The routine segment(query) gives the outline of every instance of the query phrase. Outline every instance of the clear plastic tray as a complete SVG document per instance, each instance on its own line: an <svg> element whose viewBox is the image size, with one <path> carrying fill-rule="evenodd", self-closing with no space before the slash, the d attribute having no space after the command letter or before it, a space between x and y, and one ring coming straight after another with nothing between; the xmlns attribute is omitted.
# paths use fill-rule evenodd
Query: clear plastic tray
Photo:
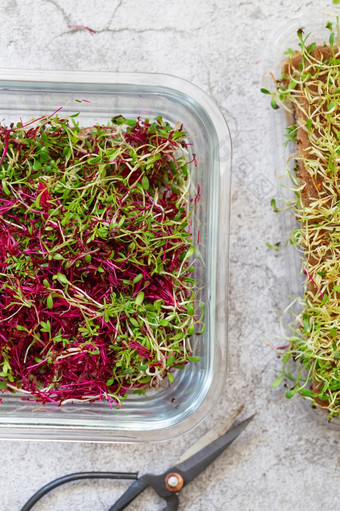
<svg viewBox="0 0 340 511"><path fill-rule="evenodd" d="M231 142L228 127L217 106L202 90L188 82L172 76L152 74L69 73L2 70L0 74L0 100L1 122L7 124L53 112L62 106L62 112L66 116L80 111L79 120L82 125L107 122L112 116L121 114L131 118L138 116L152 118L159 115L171 123L182 122L189 135L193 137L192 152L197 155L198 166L195 170L192 197L196 195L197 183L201 190L201 200L193 218L193 239L196 244L198 231L200 239L195 251L201 254L196 263L196 277L201 286L197 291L205 305L206 333L196 338L194 352L201 357L199 363L191 363L178 374L172 387L167 385L144 396L130 395L121 409L110 409L107 403L71 404L59 407L23 401L19 395L3 394L0 409L0 439L15 439L98 441L160 441L179 435L195 427L210 412L225 382L227 350L227 314L231 160ZM84 98L91 102L79 103L74 101Z"/></svg>
<svg viewBox="0 0 340 511"><path fill-rule="evenodd" d="M308 40L310 44L314 42L319 45L327 44L331 32L326 27L327 22L332 22L335 31L336 15L317 13L311 16L291 20L275 29L268 42L263 62L263 87L269 90L274 90L274 78L279 79L282 73L282 65L287 56L285 52L290 48L294 50L299 50L297 32L302 27L305 35L310 34ZM281 108L277 110L271 109L271 125L273 156L273 165L277 187L276 198L279 204L281 199L294 199L295 195L288 188L292 186L291 182L287 174L287 167L294 164L294 156L296 152L296 144L292 143L285 144L286 128L294 123L294 118ZM304 287L305 277L302 270L303 255L294 247L289 244L284 249L287 274L286 288L281 292L285 293L286 299L282 305L282 325L292 323L293 319L292 313L297 313L302 309L298 302L284 314L284 309L292 304L292 298L304 297ZM340 419L333 419L331 423L327 423L327 412L320 409L312 409L310 400L296 398L297 406L302 413L307 413L322 425L339 429L340 425ZM298 226L295 216L289 211L280 214L282 233L282 245L288 238L289 233Z"/></svg>

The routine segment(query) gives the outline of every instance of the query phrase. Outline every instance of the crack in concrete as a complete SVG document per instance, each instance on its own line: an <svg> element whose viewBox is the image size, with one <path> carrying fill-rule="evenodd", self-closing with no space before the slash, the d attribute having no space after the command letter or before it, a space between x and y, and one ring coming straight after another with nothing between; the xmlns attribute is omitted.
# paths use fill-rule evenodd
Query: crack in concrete
<svg viewBox="0 0 340 511"><path fill-rule="evenodd" d="M69 25L70 23L70 18L64 9L54 0L44 0L44 2L54 6L62 15L63 18L66 24Z"/></svg>
<svg viewBox="0 0 340 511"><path fill-rule="evenodd" d="M99 30L90 30L86 27L72 28L57 35L54 39L56 39L65 35L73 35L79 32L87 30L92 35L106 33L113 33L113 34L125 32L131 32L141 34L151 32L156 33L161 32L178 34L182 35L188 33L188 31L183 29L178 29L174 27L151 28L137 29L130 27L110 28L110 26L120 8L123 4L123 0L119 0L113 12L110 17L106 27ZM60 6L56 0L44 0L44 2L53 5L61 14L67 26L71 24L70 18L64 9ZM200 25L196 27L192 27L191 31L198 31L210 25L216 19L216 14L210 18L208 22L203 25ZM208 77L209 83L209 91L211 90L210 77Z"/></svg>
<svg viewBox="0 0 340 511"><path fill-rule="evenodd" d="M150 32L155 32L153 33L162 32L168 33L171 32L175 34L187 34L187 31L170 27L156 28L136 29L128 27L122 27L118 29L109 29L107 28L95 31L95 33L91 33L91 35L106 33L113 33L113 34L125 32L130 32L140 34ZM56 39L65 35L73 35L78 32L83 31L88 31L87 29L81 28L74 28L63 32L56 36L55 39ZM50 2L54 0L44 0Z"/></svg>
<svg viewBox="0 0 340 511"><path fill-rule="evenodd" d="M111 16L110 17L106 28L109 29L110 29L110 26L117 13L117 12L120 8L122 6L123 0L119 0Z"/></svg>
<svg viewBox="0 0 340 511"><path fill-rule="evenodd" d="M202 64L205 68L207 75L207 89L210 96L213 97L212 87L211 80L211 73L209 68L207 64L203 61L201 61Z"/></svg>

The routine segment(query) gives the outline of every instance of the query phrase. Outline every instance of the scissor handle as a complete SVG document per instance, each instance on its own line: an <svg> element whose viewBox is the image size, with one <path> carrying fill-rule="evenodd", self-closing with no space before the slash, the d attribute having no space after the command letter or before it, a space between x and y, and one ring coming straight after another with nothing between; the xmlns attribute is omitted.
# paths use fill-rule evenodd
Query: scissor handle
<svg viewBox="0 0 340 511"><path fill-rule="evenodd" d="M149 479L146 474L135 481L126 491L116 502L108 511L121 511L127 507L133 500L149 486Z"/></svg>
<svg viewBox="0 0 340 511"><path fill-rule="evenodd" d="M179 499L177 495L175 494L165 498L167 505L166 507L161 510L163 511L177 511L178 509L179 503Z"/></svg>

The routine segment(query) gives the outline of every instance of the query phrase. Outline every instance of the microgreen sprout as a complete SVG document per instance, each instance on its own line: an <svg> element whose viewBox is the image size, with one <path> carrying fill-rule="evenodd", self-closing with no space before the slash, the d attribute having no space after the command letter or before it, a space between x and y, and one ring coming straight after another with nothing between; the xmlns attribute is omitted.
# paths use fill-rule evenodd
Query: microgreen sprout
<svg viewBox="0 0 340 511"><path fill-rule="evenodd" d="M202 308L194 294L195 282L192 277L194 249L189 226L196 201L189 202L190 175L186 134L181 124L173 126L159 117L153 121L117 116L105 125L81 127L75 116L64 118L54 114L27 123L0 127L0 387L1 391L20 392L26 397L59 404L74 401L108 400L111 406L119 406L130 390L141 392L148 387L157 388L163 380L172 384L175 370L197 360L193 354L189 337L204 330Z"/></svg>
<svg viewBox="0 0 340 511"><path fill-rule="evenodd" d="M288 51L281 79L277 81L274 94L281 106L294 115L294 124L288 128L287 140L297 142L296 166L290 173L296 199L291 211L300 223L289 238L302 254L302 268L305 275L305 292L302 310L297 316L282 359L283 370L273 384L275 388L287 377L289 382L288 399L297 393L312 401L314 405L328 411L330 418L339 416L340 412L340 197L339 178L340 150L340 78L339 19L327 25L331 35L322 47L310 42L302 29L298 31L299 52Z"/></svg>

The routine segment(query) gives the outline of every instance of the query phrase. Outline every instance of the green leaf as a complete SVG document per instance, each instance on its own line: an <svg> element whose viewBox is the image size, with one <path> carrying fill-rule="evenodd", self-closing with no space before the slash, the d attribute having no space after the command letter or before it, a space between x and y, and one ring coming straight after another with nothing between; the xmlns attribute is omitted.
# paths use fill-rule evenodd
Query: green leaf
<svg viewBox="0 0 340 511"><path fill-rule="evenodd" d="M204 323L202 323L201 330L199 332L198 331L196 335L200 335L204 333L206 329L206 324Z"/></svg>
<svg viewBox="0 0 340 511"><path fill-rule="evenodd" d="M44 279L43 282L44 287L49 288L50 286L50 285L47 279Z"/></svg>
<svg viewBox="0 0 340 511"><path fill-rule="evenodd" d="M138 365L138 369L143 372L145 372L147 370L148 366L149 365L144 364L139 366Z"/></svg>
<svg viewBox="0 0 340 511"><path fill-rule="evenodd" d="M130 321L133 326L138 327L139 327L139 325L138 321L134 318L130 318Z"/></svg>
<svg viewBox="0 0 340 511"><path fill-rule="evenodd" d="M17 325L16 328L18 331L22 331L29 332L29 331L26 327L19 325Z"/></svg>
<svg viewBox="0 0 340 511"><path fill-rule="evenodd" d="M42 165L41 165L40 161L34 160L33 166L33 170L40 170L42 169Z"/></svg>
<svg viewBox="0 0 340 511"><path fill-rule="evenodd" d="M172 355L168 357L167 360L167 367L172 367L175 362L175 357L176 359L175 355Z"/></svg>
<svg viewBox="0 0 340 511"><path fill-rule="evenodd" d="M139 273L133 280L133 284L135 284L139 282L141 279L142 281L143 275L143 273Z"/></svg>
<svg viewBox="0 0 340 511"><path fill-rule="evenodd" d="M42 333L43 332L45 332L50 333L51 331L51 325L49 320L45 321L47 322L41 321L40 324Z"/></svg>
<svg viewBox="0 0 340 511"><path fill-rule="evenodd" d="M297 84L297 82L293 79L289 82L288 86L288 90L294 90L296 88Z"/></svg>
<svg viewBox="0 0 340 511"><path fill-rule="evenodd" d="M340 292L340 285L334 285L333 287L333 291L338 292Z"/></svg>
<svg viewBox="0 0 340 511"><path fill-rule="evenodd" d="M333 328L330 330L330 334L332 338L335 338L337 335L337 328Z"/></svg>
<svg viewBox="0 0 340 511"><path fill-rule="evenodd" d="M329 41L330 46L333 46L334 45L335 35L333 32L330 34Z"/></svg>
<svg viewBox="0 0 340 511"><path fill-rule="evenodd" d="M190 247L186 253L184 259L185 260L191 257L192 257L195 252L195 248L194 246L190 246Z"/></svg>
<svg viewBox="0 0 340 511"><path fill-rule="evenodd" d="M198 356L189 356L187 357L190 362L198 362L200 361L200 357Z"/></svg>
<svg viewBox="0 0 340 511"><path fill-rule="evenodd" d="M162 319L159 323L160 327L161 326L167 327L169 325L169 321L165 320L167 319Z"/></svg>
<svg viewBox="0 0 340 511"><path fill-rule="evenodd" d="M297 390L295 389L293 390L291 390L286 393L286 398L289 399L291 398L296 394Z"/></svg>
<svg viewBox="0 0 340 511"><path fill-rule="evenodd" d="M88 163L92 164L96 164L101 162L102 160L102 156L100 155L93 157L88 160Z"/></svg>
<svg viewBox="0 0 340 511"><path fill-rule="evenodd" d="M49 295L47 298L47 302L46 302L49 309L53 309L53 300L52 295Z"/></svg>
<svg viewBox="0 0 340 511"><path fill-rule="evenodd" d="M273 245L268 242L267 241L266 246L272 250L279 250L281 249L280 242L278 242L274 245Z"/></svg>
<svg viewBox="0 0 340 511"><path fill-rule="evenodd" d="M108 310L106 309L104 312L104 320L107 324L110 320L110 315Z"/></svg>
<svg viewBox="0 0 340 511"><path fill-rule="evenodd" d="M270 203L272 207L274 212L277 213L279 212L279 210L276 205L276 201L273 197L273 199L271 199L271 203Z"/></svg>
<svg viewBox="0 0 340 511"><path fill-rule="evenodd" d="M142 185L143 189L147 191L148 189L149 191L149 180L146 175L143 175L142 180Z"/></svg>
<svg viewBox="0 0 340 511"><path fill-rule="evenodd" d="M168 378L170 384L172 384L174 382L174 378L173 374L168 372L167 374L167 378Z"/></svg>
<svg viewBox="0 0 340 511"><path fill-rule="evenodd" d="M140 291L142 292L139 292L135 299L135 303L138 305L141 305L143 303L144 297L144 292Z"/></svg>
<svg viewBox="0 0 340 511"><path fill-rule="evenodd" d="M324 293L324 297L321 302L322 306L323 305L327 303L329 299L329 295L326 293Z"/></svg>
<svg viewBox="0 0 340 511"><path fill-rule="evenodd" d="M111 378L106 381L106 386L111 386L113 384L114 380L114 378Z"/></svg>
<svg viewBox="0 0 340 511"><path fill-rule="evenodd" d="M194 324L193 324L189 325L189 326L187 330L187 335L191 336L192 335L194 334L195 328Z"/></svg>
<svg viewBox="0 0 340 511"><path fill-rule="evenodd" d="M194 315L195 310L193 304L189 303L187 306L187 311L189 315L189 316L193 317Z"/></svg>
<svg viewBox="0 0 340 511"><path fill-rule="evenodd" d="M175 336L174 334L173 340L179 340L183 338L184 337L184 333L182 332L178 332Z"/></svg>
<svg viewBox="0 0 340 511"><path fill-rule="evenodd" d="M272 93L270 91L264 88L261 88L260 90L263 94L267 94L269 95Z"/></svg>
<svg viewBox="0 0 340 511"><path fill-rule="evenodd" d="M333 101L331 101L328 105L328 113L334 110L335 106L335 102Z"/></svg>
<svg viewBox="0 0 340 511"><path fill-rule="evenodd" d="M282 358L282 363L285 364L286 364L291 357L291 353L289 351L287 354L286 352Z"/></svg>
<svg viewBox="0 0 340 511"><path fill-rule="evenodd" d="M137 122L135 119L126 119L125 124L129 126L134 127L136 126Z"/></svg>
<svg viewBox="0 0 340 511"><path fill-rule="evenodd" d="M149 376L147 376L138 380L139 383L149 383L151 381L151 377Z"/></svg>
<svg viewBox="0 0 340 511"><path fill-rule="evenodd" d="M86 263L90 263L92 259L92 258L91 254L87 254L84 259L84 260Z"/></svg>
<svg viewBox="0 0 340 511"><path fill-rule="evenodd" d="M315 394L311 391L305 388L301 388L299 392L302 395L306 397L310 397L315 398L316 396L316 394Z"/></svg>
<svg viewBox="0 0 340 511"><path fill-rule="evenodd" d="M289 49L284 52L285 55L294 56L295 52L293 49L289 48L287 48Z"/></svg>
<svg viewBox="0 0 340 511"><path fill-rule="evenodd" d="M277 109L280 107L278 106L276 101L275 98L272 98L271 103L272 108L276 110Z"/></svg>
<svg viewBox="0 0 340 511"><path fill-rule="evenodd" d="M118 223L118 225L121 227L122 226L124 222L126 217L124 216L126 215L122 215Z"/></svg>
<svg viewBox="0 0 340 511"><path fill-rule="evenodd" d="M2 180L1 185L3 190L6 195L10 195L11 193L7 185L7 182L4 180Z"/></svg>
<svg viewBox="0 0 340 511"><path fill-rule="evenodd" d="M308 48L308 53L311 54L314 49L315 49L316 45L315 41L314 43L310 44Z"/></svg>
<svg viewBox="0 0 340 511"><path fill-rule="evenodd" d="M118 116L114 118L113 117L112 122L118 125L123 124L125 122L125 118L122 116Z"/></svg>
<svg viewBox="0 0 340 511"><path fill-rule="evenodd" d="M57 273L57 277L58 281L64 284L68 284L69 280L68 282L67 276L61 273Z"/></svg>
<svg viewBox="0 0 340 511"><path fill-rule="evenodd" d="M283 378L283 373L281 373L274 381L272 384L272 388L274 389L278 387L282 382Z"/></svg>

